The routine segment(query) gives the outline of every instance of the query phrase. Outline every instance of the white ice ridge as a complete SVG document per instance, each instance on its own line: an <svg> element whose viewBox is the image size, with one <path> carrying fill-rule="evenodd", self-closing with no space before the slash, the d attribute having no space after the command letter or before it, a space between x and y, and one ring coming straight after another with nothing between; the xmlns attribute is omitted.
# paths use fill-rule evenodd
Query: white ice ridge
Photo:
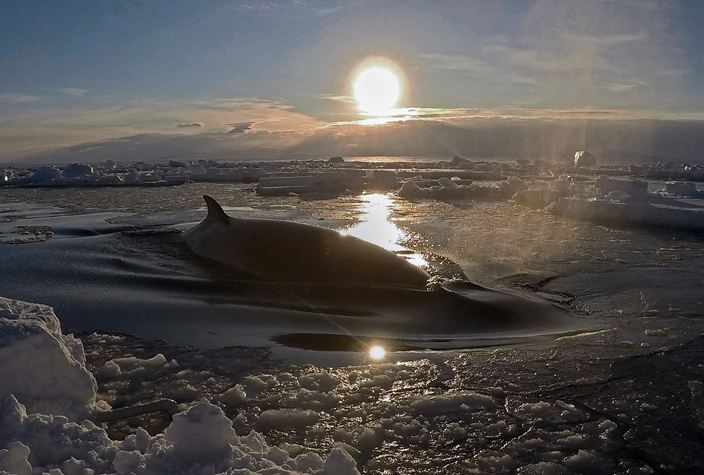
<svg viewBox="0 0 704 475"><path fill-rule="evenodd" d="M31 412L41 412L47 414L62 414L74 419L86 416L95 408L97 384L91 373L86 369L84 350L81 341L71 335L62 335L60 323L52 308L45 305L24 302L0 297L0 400L5 400L11 393Z"/></svg>
<svg viewBox="0 0 704 475"><path fill-rule="evenodd" d="M125 474L149 475L164 474L264 474L359 475L355 461L349 453L339 447L333 448L325 460L313 452L292 454L278 447L270 447L261 434L253 431L247 436L239 437L223 411L206 400L173 417L173 422L164 432L153 437L141 428L122 442L111 440L105 430L88 420L82 420L96 410L96 382L85 366L83 347L79 339L61 333L59 320L49 306L0 298L0 472L21 475L48 472L55 475Z"/></svg>

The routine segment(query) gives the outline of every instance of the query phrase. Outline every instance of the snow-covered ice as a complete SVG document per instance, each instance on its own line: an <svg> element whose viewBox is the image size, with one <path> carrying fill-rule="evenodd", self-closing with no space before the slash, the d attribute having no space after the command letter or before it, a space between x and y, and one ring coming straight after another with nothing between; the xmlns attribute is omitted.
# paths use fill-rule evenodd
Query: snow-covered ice
<svg viewBox="0 0 704 475"><path fill-rule="evenodd" d="M655 473L659 470L681 473L701 468L702 460L694 454L701 448L693 437L703 424L702 369L695 366L704 349L697 337L704 329L697 321L676 322L677 329L666 328L654 317L562 338L544 347L515 347L432 354L427 358L325 369L308 365L252 370L238 376L218 367L216 355L205 352L194 360L192 350L161 345L144 346L123 335L84 335L87 361L49 345L28 348L19 338L6 340L3 349L12 348L14 361L66 359L77 362L73 370L87 374L87 365L94 369L101 385L84 384L94 391L81 412L73 404L73 417L28 410L21 401L36 405L33 397L6 396L0 407L0 470L18 474L48 472L57 475L100 473L135 474L184 473L346 474L367 473L486 473ZM181 410L162 430L157 427L166 414L97 425L90 420L97 408L106 409L108 400L134 404L166 395L179 400ZM82 348L73 337L60 334L58 321L49 307L3 299L3 333L21 316L26 325ZM49 376L39 371L26 374L33 386L47 385ZM692 455L682 460L677 444L684 444ZM674 370L682 359L692 362L688 368ZM183 381L191 382L192 390L184 391ZM137 349L143 357L128 356Z"/></svg>
<svg viewBox="0 0 704 475"><path fill-rule="evenodd" d="M141 428L120 442L110 439L106 431L89 420L94 413L110 406L96 401L97 382L86 368L82 344L74 336L61 334L59 321L49 306L2 298L0 302L0 377L2 393L0 410L0 472L28 475L48 471L53 475L104 473L128 474L263 473L297 474L297 465L307 473L329 475L358 475L355 460L344 450L334 447L325 458L299 453L292 458L286 450L269 446L262 435L253 431L241 438L236 434L231 420L215 405L204 399L173 417L173 421L163 433L152 436ZM266 410L257 418L264 428L302 428L314 424L318 417L314 410ZM166 366L162 354L145 360L132 357L111 360L111 376L134 377L137 370L152 371ZM330 376L321 379L330 385Z"/></svg>
<svg viewBox="0 0 704 475"><path fill-rule="evenodd" d="M97 385L94 377L85 367L85 357L82 342L71 335L62 334L59 320L49 306L12 300L0 297L0 382L0 400L13 395L32 412L69 415L73 418L86 415L95 405Z"/></svg>

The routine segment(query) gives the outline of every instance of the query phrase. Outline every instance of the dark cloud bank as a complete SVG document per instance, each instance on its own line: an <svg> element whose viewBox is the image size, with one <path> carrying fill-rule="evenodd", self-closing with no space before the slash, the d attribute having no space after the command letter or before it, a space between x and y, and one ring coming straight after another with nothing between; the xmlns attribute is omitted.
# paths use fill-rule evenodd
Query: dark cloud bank
<svg viewBox="0 0 704 475"><path fill-rule="evenodd" d="M602 164L621 159L640 161L669 161L704 164L704 121L616 120L476 119L462 126L441 122L410 122L377 127L347 126L332 127L312 134L292 145L285 145L284 139L275 133L252 132L243 124L233 124L234 133L206 133L191 135L168 135L162 134L140 135L77 145L12 160L25 163L99 162L108 159L119 161L161 161L169 159L261 160L270 159L302 159L334 156L372 156L376 155L444 157L460 156L484 158L570 159L576 150L588 149L602 159Z"/></svg>

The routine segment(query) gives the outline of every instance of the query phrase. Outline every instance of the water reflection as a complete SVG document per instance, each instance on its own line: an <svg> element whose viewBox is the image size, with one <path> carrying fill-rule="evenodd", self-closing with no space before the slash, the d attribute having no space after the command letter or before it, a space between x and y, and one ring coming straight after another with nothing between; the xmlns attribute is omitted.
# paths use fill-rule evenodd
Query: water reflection
<svg viewBox="0 0 704 475"><path fill-rule="evenodd" d="M406 232L396 226L390 218L390 213L395 204L395 200L388 195L380 194L365 194L360 196L358 223L348 228L341 230L341 234L350 235L374 244L396 253L407 259L411 263L419 267L428 267L428 263L422 255L412 252L401 244L409 238Z"/></svg>

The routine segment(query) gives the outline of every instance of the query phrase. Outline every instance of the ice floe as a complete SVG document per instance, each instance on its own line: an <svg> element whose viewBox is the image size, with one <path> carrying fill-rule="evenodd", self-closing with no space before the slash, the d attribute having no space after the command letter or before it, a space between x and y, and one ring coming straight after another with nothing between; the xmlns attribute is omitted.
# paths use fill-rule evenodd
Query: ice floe
<svg viewBox="0 0 704 475"><path fill-rule="evenodd" d="M66 475L106 473L115 474L154 474L239 473L349 475L359 474L355 460L343 448L333 447L325 460L316 453L297 453L292 457L286 450L268 445L262 435L253 431L241 437L236 434L232 422L220 408L204 400L173 416L173 421L163 432L151 437L143 428L121 441L111 439L105 430L91 421L109 406L96 402L96 381L86 367L81 341L70 335L62 335L59 321L51 308L43 305L0 298L0 457L0 472L21 475L49 472L53 475ZM267 430L309 427L320 417L315 411L296 409L273 409L262 412L257 424ZM128 358L112 359L106 366L112 374L130 375L137 371L153 371L165 367L163 354L148 359ZM336 379L324 373L310 375L306 380L329 387Z"/></svg>

